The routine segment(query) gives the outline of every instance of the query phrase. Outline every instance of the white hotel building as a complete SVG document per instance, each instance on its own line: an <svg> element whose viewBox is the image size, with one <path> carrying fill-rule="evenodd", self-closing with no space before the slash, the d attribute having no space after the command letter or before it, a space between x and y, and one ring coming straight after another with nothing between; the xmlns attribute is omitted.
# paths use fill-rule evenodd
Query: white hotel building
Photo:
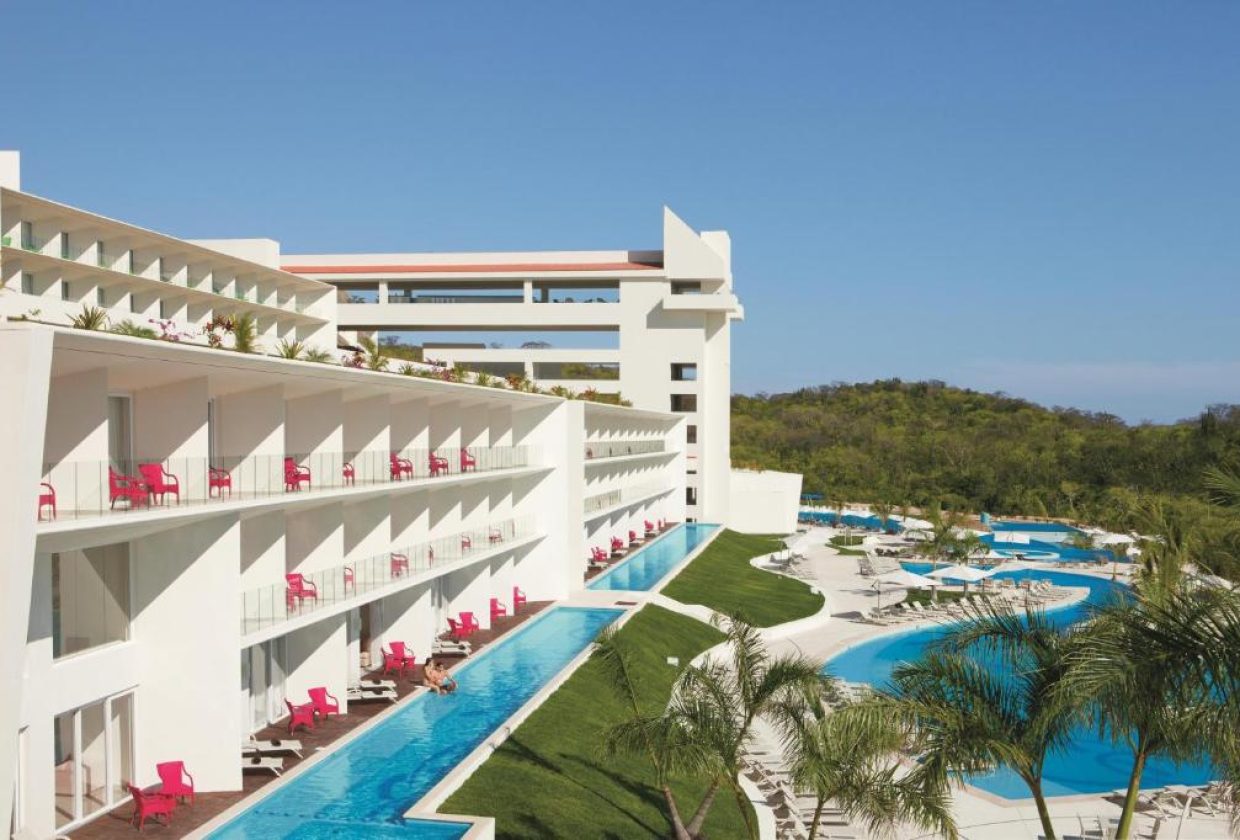
<svg viewBox="0 0 1240 840"><path fill-rule="evenodd" d="M401 639L423 657L454 614L467 609L488 627L491 598L511 608L515 586L531 601L560 600L582 587L589 549L654 520L686 520L686 474L699 487L695 516L727 521L728 323L740 310L730 289L726 235L697 235L668 213L662 255L521 255L539 265L509 272L516 255L488 255L477 270L443 269L449 258L395 258L283 257L273 241L187 242L22 192L17 154L0 153L0 363L10 408L1 415L0 563L0 820L31 837L54 836L126 799L122 782L152 783L154 762L176 757L192 768L198 791L240 789L239 740L286 715L284 700L322 685L342 700L383 644ZM263 351L292 340L335 355L337 331L405 326L422 314L459 326L522 324L604 327L620 332L620 349L597 354L464 354L459 361L532 364L536 378L550 379L538 365L584 362L619 366L618 386L637 409L256 354L208 346L203 329L223 318L253 314ZM324 266L348 262L347 282L376 283L381 300L416 291L422 281L453 284L452 290L514 288L520 300L490 303L337 305L337 288L316 278L347 279ZM112 324L163 321L180 342L70 327L87 306L102 309ZM617 290L619 303L548 303L565 284ZM318 588L316 600L290 598L288 574L302 574ZM177 486L139 490L113 472ZM696 398L696 410L676 411L675 394ZM795 499L778 515L795 517Z"/></svg>

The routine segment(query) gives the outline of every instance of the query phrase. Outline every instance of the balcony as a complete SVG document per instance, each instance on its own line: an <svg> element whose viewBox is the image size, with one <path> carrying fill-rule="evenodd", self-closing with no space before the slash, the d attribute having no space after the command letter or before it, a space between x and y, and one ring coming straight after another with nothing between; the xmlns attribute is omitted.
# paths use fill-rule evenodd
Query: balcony
<svg viewBox="0 0 1240 840"><path fill-rule="evenodd" d="M668 485L656 483L648 483L630 487L624 487L586 497L584 501L584 513L589 517L594 518L601 514L672 490Z"/></svg>
<svg viewBox="0 0 1240 840"><path fill-rule="evenodd" d="M303 574L304 584L295 585L287 581L247 591L241 594L241 631L244 636L302 617L342 611L465 566L479 559L505 550L521 540L536 535L536 524L533 517L521 517L465 530L441 538L395 548L370 557Z"/></svg>
<svg viewBox="0 0 1240 840"><path fill-rule="evenodd" d="M587 441L584 448L585 458L589 461L667 452L665 442L661 440L654 440Z"/></svg>
<svg viewBox="0 0 1240 840"><path fill-rule="evenodd" d="M531 466L531 448L522 446L419 449L408 449L392 454L382 452L297 454L285 456L266 455L231 458L179 458L125 462L62 462L44 465L38 496L38 518L46 522L168 511L187 512L209 506L276 498L298 500L372 488L423 487L447 480L467 480L471 476Z"/></svg>

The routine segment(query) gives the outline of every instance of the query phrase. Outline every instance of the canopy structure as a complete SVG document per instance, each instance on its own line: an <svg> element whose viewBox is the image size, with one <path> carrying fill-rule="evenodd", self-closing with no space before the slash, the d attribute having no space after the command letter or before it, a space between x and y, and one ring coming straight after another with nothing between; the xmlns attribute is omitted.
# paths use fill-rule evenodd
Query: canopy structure
<svg viewBox="0 0 1240 840"><path fill-rule="evenodd" d="M934 579L913 573L901 568L875 577L872 585L878 594L878 608L882 607L882 585L886 584L906 588L929 588L933 591L933 587L942 586L941 582Z"/></svg>
<svg viewBox="0 0 1240 840"><path fill-rule="evenodd" d="M995 570L983 570L961 565L952 565L930 572L930 576L934 578L960 580L964 582L964 587L966 592L969 583L981 581L995 574Z"/></svg>

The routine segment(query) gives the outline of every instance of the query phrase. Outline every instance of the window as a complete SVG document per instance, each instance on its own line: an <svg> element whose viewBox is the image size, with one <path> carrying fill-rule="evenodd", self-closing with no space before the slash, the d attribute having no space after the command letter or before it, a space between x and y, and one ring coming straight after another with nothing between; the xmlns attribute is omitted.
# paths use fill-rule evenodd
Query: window
<svg viewBox="0 0 1240 840"><path fill-rule="evenodd" d="M134 294L130 293L128 296L128 308L131 313L138 313L139 311L138 305Z"/></svg>
<svg viewBox="0 0 1240 840"><path fill-rule="evenodd" d="M61 300L68 301L72 300L71 291L71 283L65 279L60 282Z"/></svg>
<svg viewBox="0 0 1240 840"><path fill-rule="evenodd" d="M671 366L671 379L674 381L697 381L697 365L694 363L673 363Z"/></svg>
<svg viewBox="0 0 1240 840"><path fill-rule="evenodd" d="M688 486L686 489L686 505L697 506L697 487Z"/></svg>
<svg viewBox="0 0 1240 840"><path fill-rule="evenodd" d="M20 230L21 248L29 250L35 250L34 240L33 223L28 221L22 221Z"/></svg>
<svg viewBox="0 0 1240 840"><path fill-rule="evenodd" d="M107 267L104 242L100 240L96 242L96 249L97 265L100 267Z"/></svg>
<svg viewBox="0 0 1240 840"><path fill-rule="evenodd" d="M691 424L686 426L686 442L689 444L697 444L697 425Z"/></svg>
<svg viewBox="0 0 1240 840"><path fill-rule="evenodd" d="M159 318L165 320L169 319L167 301L163 300L159 300Z"/></svg>
<svg viewBox="0 0 1240 840"><path fill-rule="evenodd" d="M128 272L131 274L136 274L136 256L135 251L131 249L128 253L127 264L128 262Z"/></svg>
<svg viewBox="0 0 1240 840"><path fill-rule="evenodd" d="M53 658L59 658L128 639L130 598L129 551L127 542L52 554L52 569Z"/></svg>
<svg viewBox="0 0 1240 840"><path fill-rule="evenodd" d="M35 295L34 275L30 273L23 273L21 277L21 290L23 294L30 295Z"/></svg>
<svg viewBox="0 0 1240 840"><path fill-rule="evenodd" d="M126 794L123 784L133 777L133 704L131 693L96 702L56 716L53 723L54 801L56 827L62 828L118 803Z"/></svg>
<svg viewBox="0 0 1240 840"><path fill-rule="evenodd" d="M60 255L62 259L71 259L70 236L68 232L62 232L60 240Z"/></svg>
<svg viewBox="0 0 1240 840"><path fill-rule="evenodd" d="M108 396L108 433L109 457L113 465L126 474L133 474L132 463L130 398L126 396Z"/></svg>
<svg viewBox="0 0 1240 840"><path fill-rule="evenodd" d="M159 279L166 282L168 278L164 275L164 263L162 257L158 257L156 260L157 272Z"/></svg>
<svg viewBox="0 0 1240 840"><path fill-rule="evenodd" d="M671 394L671 411L676 412L696 412L697 408L697 396L693 394Z"/></svg>
<svg viewBox="0 0 1240 840"><path fill-rule="evenodd" d="M106 295L104 289L101 287L96 287L96 302L98 306L102 307L106 305Z"/></svg>
<svg viewBox="0 0 1240 840"><path fill-rule="evenodd" d="M672 295L701 294L701 282L672 282Z"/></svg>

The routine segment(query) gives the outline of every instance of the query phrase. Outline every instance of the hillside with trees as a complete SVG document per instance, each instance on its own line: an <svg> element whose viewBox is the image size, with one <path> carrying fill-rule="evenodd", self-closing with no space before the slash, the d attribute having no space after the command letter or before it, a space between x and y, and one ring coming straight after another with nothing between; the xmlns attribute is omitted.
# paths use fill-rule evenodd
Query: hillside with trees
<svg viewBox="0 0 1240 840"><path fill-rule="evenodd" d="M823 493L829 501L840 499L926 506L937 502L950 509L1069 518L1124 526L1135 508L1159 499L1191 508L1206 498L1203 477L1208 467L1227 467L1240 453L1240 405L1211 406L1194 419L1172 424L1129 425L1112 415L1060 408L1050 409L1014 397L950 387L941 382L888 381L821 386L784 394L733 397L732 456L735 466L757 466L803 473L805 491Z"/></svg>

